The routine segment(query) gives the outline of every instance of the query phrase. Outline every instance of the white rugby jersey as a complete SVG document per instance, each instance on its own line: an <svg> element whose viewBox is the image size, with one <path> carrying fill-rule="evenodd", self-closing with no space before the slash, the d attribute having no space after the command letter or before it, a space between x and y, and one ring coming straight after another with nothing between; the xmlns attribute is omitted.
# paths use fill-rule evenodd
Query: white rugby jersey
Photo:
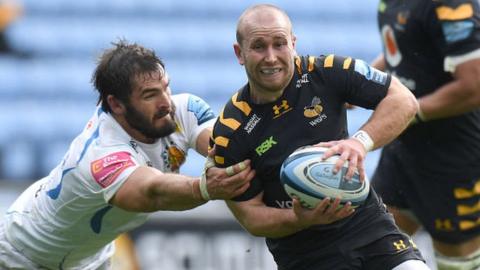
<svg viewBox="0 0 480 270"><path fill-rule="evenodd" d="M135 169L140 166L152 166L164 172L178 172L179 168L185 160L188 149L195 147L197 137L204 128L214 125L214 115L208 104L198 97L188 94L172 95L176 110L175 119L178 127L176 132L149 145L137 142L126 133L110 114L106 113L99 107L80 135L75 138L61 163L46 177L33 184L17 199L7 212L5 220L6 236L10 243L34 262L53 269L95 269L107 260L114 253L113 241L119 234L130 230L144 223L150 214L128 212L107 203Z"/></svg>

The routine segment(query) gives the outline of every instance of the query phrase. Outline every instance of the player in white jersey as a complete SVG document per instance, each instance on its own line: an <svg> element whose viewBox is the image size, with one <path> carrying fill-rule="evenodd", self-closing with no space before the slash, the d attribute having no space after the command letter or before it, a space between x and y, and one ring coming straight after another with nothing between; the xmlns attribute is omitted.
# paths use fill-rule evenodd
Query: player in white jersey
<svg viewBox="0 0 480 270"><path fill-rule="evenodd" d="M168 76L162 63L153 52L138 45L121 41L102 55L92 80L100 94L98 107L81 134L75 138L63 160L49 175L30 186L14 203L8 210L0 227L0 269L109 269L109 259L114 251L112 241L119 235L143 224L151 212L159 210L181 210L194 208L211 199L229 199L244 192L253 176L248 160L227 169L214 168L208 161L204 176L197 178L178 174L179 167L185 160L188 149L196 149L199 153L206 155L214 115L206 102L191 94L171 95Z"/></svg>

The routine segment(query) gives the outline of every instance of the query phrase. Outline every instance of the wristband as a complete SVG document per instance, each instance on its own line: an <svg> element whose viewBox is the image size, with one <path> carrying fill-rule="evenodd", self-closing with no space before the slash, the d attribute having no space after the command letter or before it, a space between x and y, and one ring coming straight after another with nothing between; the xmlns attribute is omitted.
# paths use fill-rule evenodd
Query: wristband
<svg viewBox="0 0 480 270"><path fill-rule="evenodd" d="M206 169L202 174L200 178L199 186L202 199L206 200L207 201L211 200L210 196L207 189L206 176Z"/></svg>
<svg viewBox="0 0 480 270"><path fill-rule="evenodd" d="M419 107L416 114L415 113L415 118L417 122L422 123L420 122L425 122L425 117L423 113L420 109Z"/></svg>
<svg viewBox="0 0 480 270"><path fill-rule="evenodd" d="M367 152L373 150L374 144L373 140L371 138L368 133L362 130L360 130L356 132L352 137L353 138L360 142L364 147Z"/></svg>

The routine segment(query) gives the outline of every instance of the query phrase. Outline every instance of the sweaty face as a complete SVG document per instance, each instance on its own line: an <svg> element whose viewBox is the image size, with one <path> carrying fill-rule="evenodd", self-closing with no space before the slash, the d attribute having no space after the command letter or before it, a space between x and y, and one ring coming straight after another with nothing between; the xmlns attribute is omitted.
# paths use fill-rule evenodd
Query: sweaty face
<svg viewBox="0 0 480 270"><path fill-rule="evenodd" d="M124 117L129 126L143 137L143 141L149 142L169 135L176 130L176 124L174 120L175 107L171 99L171 92L169 86L169 81L168 74L162 69L158 72L137 76L136 81L136 86L133 91L129 102L125 104L126 110Z"/></svg>
<svg viewBox="0 0 480 270"><path fill-rule="evenodd" d="M239 47L240 53L236 53L239 60L245 67L251 89L263 95L279 97L283 91L293 77L294 67L294 57L296 53L294 49L294 38L292 35L290 25L283 16L267 16L260 18L254 18L246 22L243 31L243 40Z"/></svg>

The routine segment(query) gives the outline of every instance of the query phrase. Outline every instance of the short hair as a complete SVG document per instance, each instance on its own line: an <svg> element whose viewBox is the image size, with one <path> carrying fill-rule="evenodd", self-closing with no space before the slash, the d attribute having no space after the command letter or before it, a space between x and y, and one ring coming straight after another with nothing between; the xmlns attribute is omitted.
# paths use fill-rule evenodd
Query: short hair
<svg viewBox="0 0 480 270"><path fill-rule="evenodd" d="M244 38L242 33L241 32L241 26L244 22L246 15L255 11L265 9L270 9L279 12L286 19L290 26L290 30L292 27L290 19L288 15L284 10L279 7L272 4L257 4L247 8L241 15L237 21L236 38L237 43L241 45L242 42Z"/></svg>
<svg viewBox="0 0 480 270"><path fill-rule="evenodd" d="M112 112L107 100L107 96L111 95L128 105L136 80L142 75L158 71L160 67L164 68L163 62L156 56L154 51L134 43L129 44L127 40L122 39L117 42L112 42L113 47L104 51L104 53L99 57L97 65L92 77L92 83L99 94L98 101L102 108L106 112Z"/></svg>

